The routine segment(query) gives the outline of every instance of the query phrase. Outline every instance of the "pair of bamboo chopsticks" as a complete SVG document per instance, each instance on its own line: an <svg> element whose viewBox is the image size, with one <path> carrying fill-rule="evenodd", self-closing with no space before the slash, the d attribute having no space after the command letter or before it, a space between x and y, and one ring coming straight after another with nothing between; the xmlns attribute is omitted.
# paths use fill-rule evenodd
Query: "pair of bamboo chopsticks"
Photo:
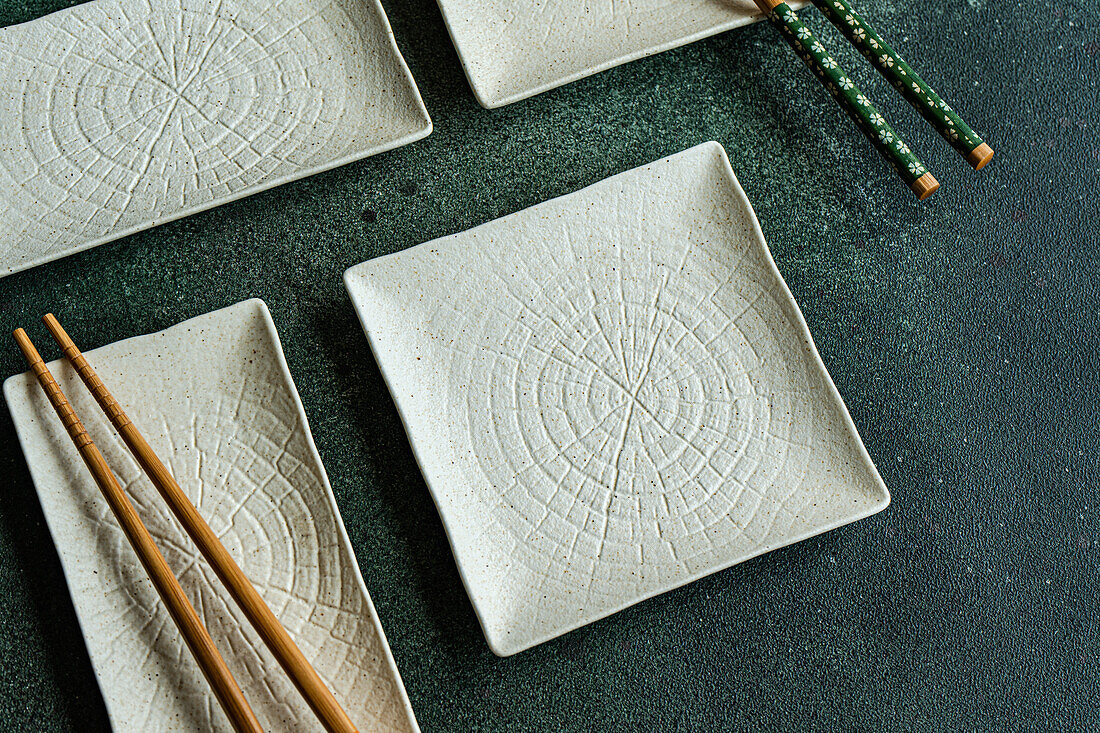
<svg viewBox="0 0 1100 733"><path fill-rule="evenodd" d="M789 6L781 0L755 0L758 7L783 34L791 46L871 141L882 156L890 163L921 201L937 191L940 185L915 154L909 148ZM814 4L883 75L926 120L978 171L992 159L994 151L970 128L864 20L852 7L848 0L812 0Z"/></svg>
<svg viewBox="0 0 1100 733"><path fill-rule="evenodd" d="M353 723L254 587L182 490L52 314L42 319L58 345L181 524L312 709L329 733L357 733ZM15 340L82 457L226 713L237 733L262 733L261 726L195 610L120 485L25 331L18 328L14 333Z"/></svg>

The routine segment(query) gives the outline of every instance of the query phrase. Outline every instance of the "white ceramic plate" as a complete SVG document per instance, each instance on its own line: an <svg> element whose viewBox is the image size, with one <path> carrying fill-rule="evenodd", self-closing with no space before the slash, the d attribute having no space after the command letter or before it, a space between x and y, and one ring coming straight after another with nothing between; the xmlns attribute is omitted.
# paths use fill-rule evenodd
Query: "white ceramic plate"
<svg viewBox="0 0 1100 733"><path fill-rule="evenodd" d="M431 123L378 0L96 0L0 31L0 276L5 275L284 183L409 143L430 134Z"/></svg>
<svg viewBox="0 0 1100 733"><path fill-rule="evenodd" d="M774 265L754 215L718 143L708 143L476 228L355 266L344 278L442 517L465 584L492 650L509 655L715 571L883 510L890 499L814 346L802 315Z"/></svg>
<svg viewBox="0 0 1100 733"><path fill-rule="evenodd" d="M437 0L477 100L488 109L503 106L630 61L635 60L762 19L754 0ZM790 3L797 9L806 4L807 0Z"/></svg>
<svg viewBox="0 0 1100 733"><path fill-rule="evenodd" d="M198 317L156 334L128 339L88 352L88 358L362 731L416 731L417 727L401 681L353 553L266 306L256 299ZM63 569L114 730L147 733L166 731L230 731L228 722L68 437L31 374L8 378L3 388ZM266 731L321 731L320 724L170 513L71 368L57 361L49 365L131 498L211 634Z"/></svg>

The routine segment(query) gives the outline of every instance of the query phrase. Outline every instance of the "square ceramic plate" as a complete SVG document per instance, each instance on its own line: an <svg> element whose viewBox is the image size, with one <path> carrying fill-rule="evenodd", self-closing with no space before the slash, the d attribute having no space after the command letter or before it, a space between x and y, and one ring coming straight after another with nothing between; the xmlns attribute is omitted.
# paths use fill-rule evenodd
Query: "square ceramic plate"
<svg viewBox="0 0 1100 733"><path fill-rule="evenodd" d="M135 232L420 139L431 132L431 123L378 0L94 0L0 31L0 277Z"/></svg>
<svg viewBox="0 0 1100 733"><path fill-rule="evenodd" d="M752 0L437 0L477 100L488 109L503 106L621 64L677 47L763 18ZM791 7L801 8L808 0L797 0Z"/></svg>
<svg viewBox="0 0 1100 733"><path fill-rule="evenodd" d="M417 727L400 678L353 553L266 306L256 299L195 318L156 334L128 339L86 353L88 358L362 731L417 731ZM31 374L8 378L3 388L63 569L114 730L147 733L167 731L230 731L230 725L61 425ZM321 731L312 713L164 504L69 365L55 362L49 365L131 498L209 630L265 730Z"/></svg>
<svg viewBox="0 0 1100 733"><path fill-rule="evenodd" d="M715 571L880 511L890 498L814 346L805 322L770 255L753 212L718 143L708 143L476 228L355 266L344 278L446 528L459 568L491 649L509 655Z"/></svg>

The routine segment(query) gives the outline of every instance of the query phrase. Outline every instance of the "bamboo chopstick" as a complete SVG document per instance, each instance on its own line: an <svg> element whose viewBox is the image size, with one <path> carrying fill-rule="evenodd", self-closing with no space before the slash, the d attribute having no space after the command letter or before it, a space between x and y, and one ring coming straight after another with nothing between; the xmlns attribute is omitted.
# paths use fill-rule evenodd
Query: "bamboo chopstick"
<svg viewBox="0 0 1100 733"><path fill-rule="evenodd" d="M994 152L935 91L931 89L908 64L854 9L849 0L813 0L814 4L879 71L928 122L961 154L975 170L980 170L992 159Z"/></svg>
<svg viewBox="0 0 1100 733"><path fill-rule="evenodd" d="M781 32L789 44L826 87L838 103L850 116L879 152L892 166L919 199L923 200L939 189L940 184L890 126L867 98L788 5L780 0L755 0L757 5Z"/></svg>
<svg viewBox="0 0 1100 733"><path fill-rule="evenodd" d="M329 733L356 733L355 726L323 681L245 575L115 399L54 316L48 313L43 319L49 331L143 469L148 475L172 511L263 640Z"/></svg>
<svg viewBox="0 0 1100 733"><path fill-rule="evenodd" d="M262 728L226 664L161 553L96 446L26 333L21 328L14 331L13 335L31 369L63 424L160 596L237 733L262 733Z"/></svg>

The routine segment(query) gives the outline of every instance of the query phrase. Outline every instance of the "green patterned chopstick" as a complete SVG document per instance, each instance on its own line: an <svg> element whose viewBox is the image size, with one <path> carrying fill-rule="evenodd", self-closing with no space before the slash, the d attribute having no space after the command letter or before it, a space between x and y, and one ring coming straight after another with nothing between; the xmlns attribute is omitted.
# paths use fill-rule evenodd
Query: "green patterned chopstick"
<svg viewBox="0 0 1100 733"><path fill-rule="evenodd" d="M939 189L939 183L889 125L868 99L859 89L788 5L777 0L754 0L759 7L782 33L788 42L870 140L879 152L894 168L921 201Z"/></svg>
<svg viewBox="0 0 1100 733"><path fill-rule="evenodd" d="M937 95L889 45L880 37L852 7L848 0L812 0L814 4L883 75L930 124L979 171L991 160L994 151L962 120L960 116Z"/></svg>

